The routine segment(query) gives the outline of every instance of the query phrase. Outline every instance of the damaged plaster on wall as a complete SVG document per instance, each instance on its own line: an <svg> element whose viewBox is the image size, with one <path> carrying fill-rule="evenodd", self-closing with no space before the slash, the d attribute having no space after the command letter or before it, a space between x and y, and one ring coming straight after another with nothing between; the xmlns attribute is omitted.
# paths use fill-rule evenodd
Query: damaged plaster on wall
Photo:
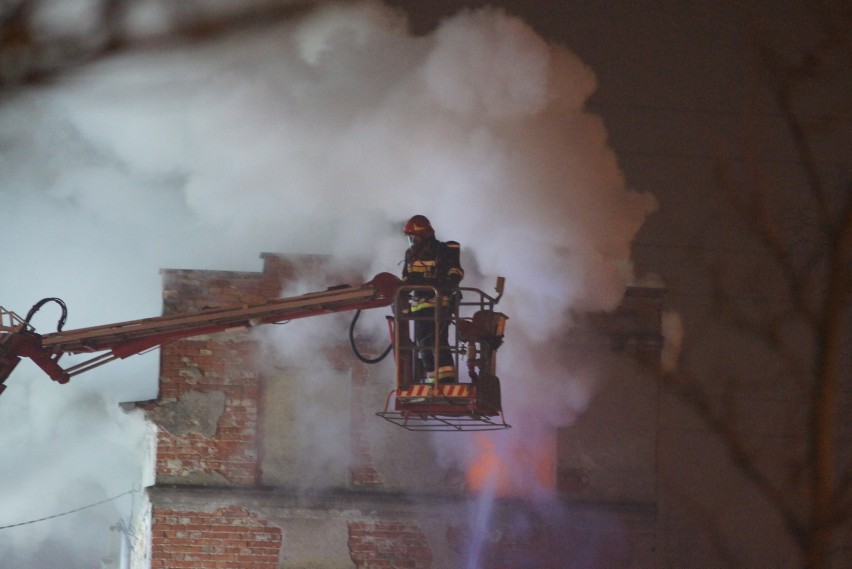
<svg viewBox="0 0 852 569"><path fill-rule="evenodd" d="M148 412L148 418L174 436L182 436L195 433L211 438L215 436L219 421L224 414L225 406L225 394L220 391L202 392L193 390L186 393L175 401L162 404Z"/></svg>

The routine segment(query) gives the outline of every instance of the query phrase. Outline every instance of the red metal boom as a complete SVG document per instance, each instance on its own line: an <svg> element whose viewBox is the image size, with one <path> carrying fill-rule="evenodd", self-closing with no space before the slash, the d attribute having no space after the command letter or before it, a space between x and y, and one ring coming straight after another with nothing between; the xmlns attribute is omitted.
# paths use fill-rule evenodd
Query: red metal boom
<svg viewBox="0 0 852 569"><path fill-rule="evenodd" d="M389 306L402 282L391 273L380 273L370 281L358 287L342 285L319 292L272 300L259 304L239 307L208 309L190 313L183 313L40 335L18 316L0 307L0 394L4 388L3 384L22 357L29 357L55 381L65 384L72 377L113 360L130 356L175 340L240 328L245 328L328 313ZM87 354L99 354L90 359L65 369L57 363L62 354Z"/></svg>

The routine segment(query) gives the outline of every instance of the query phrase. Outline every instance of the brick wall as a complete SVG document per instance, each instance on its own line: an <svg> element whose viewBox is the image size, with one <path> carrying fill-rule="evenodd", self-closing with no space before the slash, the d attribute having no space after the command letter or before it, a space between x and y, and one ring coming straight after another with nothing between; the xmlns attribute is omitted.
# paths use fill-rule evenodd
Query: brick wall
<svg viewBox="0 0 852 569"><path fill-rule="evenodd" d="M244 338L232 338L228 334L181 341L162 349L160 396L157 409L148 414L161 425L158 434L157 479L164 482L187 481L201 482L206 480L239 485L253 484L257 478L258 377L253 368L255 345Z"/></svg>
<svg viewBox="0 0 852 569"><path fill-rule="evenodd" d="M164 483L193 483L227 485L252 485L258 478L257 450L259 375L255 365L257 345L245 332L237 331L191 338L168 344L161 349L160 390L157 402L147 406L148 415L158 426L157 481ZM164 271L164 314L259 302L273 295L275 283L261 274L251 273L183 271Z"/></svg>
<svg viewBox="0 0 852 569"><path fill-rule="evenodd" d="M152 523L152 569L278 569L283 532L244 508L237 506L228 506L209 511L190 511L159 508L154 512Z"/></svg>
<svg viewBox="0 0 852 569"><path fill-rule="evenodd" d="M417 524L392 521L357 521L349 524L349 537L348 544L352 559L359 569L428 569L432 567L432 555L430 547L423 532Z"/></svg>
<svg viewBox="0 0 852 569"><path fill-rule="evenodd" d="M152 568L226 567L256 568L278 566L283 531L258 514L227 500L234 492L263 487L262 456L264 379L257 367L259 344L245 331L234 331L180 340L161 348L160 391L157 401L144 405L148 417L158 425L158 445L156 463L157 489L190 490L197 488L219 488L217 499L202 507L152 503ZM324 270L322 258L304 257L285 259L265 254L263 272L164 270L164 314L201 310L207 307L236 306L257 303L279 296L283 286L291 279ZM375 470L373 452L365 432L367 422L374 418L364 397L365 386L371 380L369 370L352 357L347 348L323 354L335 367L352 369L350 430L341 434L351 438L350 485L354 488L382 488L382 476ZM345 557L363 567L378 567L366 552ZM387 532L375 538L392 542ZM369 346L361 346L361 352L370 357Z"/></svg>
<svg viewBox="0 0 852 569"><path fill-rule="evenodd" d="M367 411L369 405L365 398L365 391L371 376L363 366L356 366L352 377L351 434L353 456L350 465L350 476L353 487L378 489L384 487L384 480L375 467L374 452L366 433L367 421L375 420L374 416ZM376 354L371 354L361 347L360 352L371 359Z"/></svg>
<svg viewBox="0 0 852 569"><path fill-rule="evenodd" d="M245 331L233 331L176 341L161 348L160 389L158 401L146 406L147 415L159 426L155 477L158 485L229 487L251 487L259 482L258 448L260 401L260 376L255 364L258 346ZM243 507L225 504L220 507L187 509L160 506L154 502L152 509L152 569L273 569L278 567L283 531ZM164 314L261 302L278 294L280 283L267 273L168 270L164 272Z"/></svg>

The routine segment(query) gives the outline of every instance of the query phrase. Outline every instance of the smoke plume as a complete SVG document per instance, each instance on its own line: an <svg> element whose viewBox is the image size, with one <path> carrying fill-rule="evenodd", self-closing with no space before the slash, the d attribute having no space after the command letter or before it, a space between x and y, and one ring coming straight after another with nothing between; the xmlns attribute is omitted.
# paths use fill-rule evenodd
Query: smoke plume
<svg viewBox="0 0 852 569"><path fill-rule="evenodd" d="M381 271L397 272L402 253L401 223L415 212L430 217L440 238L461 241L467 284L489 290L498 274L507 277L507 292L500 309L511 316L500 365L507 411L515 427L504 440L513 446L549 427L567 425L584 409L594 386L593 378L567 377L552 341L568 327L570 310L606 310L615 307L633 277L629 260L631 239L655 205L653 197L627 189L601 120L583 107L597 85L593 72L568 49L546 43L528 25L497 8L462 12L425 37L411 37L403 14L373 1L324 6L289 23L239 32L213 42L155 47L81 68L55 84L6 95L0 107L0 196L9 238L2 256L9 277L0 286L0 303L22 313L43 296L59 296L70 305L68 328L153 316L160 310L160 268L257 270L260 251L328 254L337 266L369 276ZM0 406L7 427L0 435L5 452L0 526L94 502L140 485L148 433L139 414L118 411L117 401L152 399L156 393L156 357L145 355L57 387L32 366L22 364L9 381ZM67 540L83 526L94 533L122 517L118 503L104 514L77 517L48 531L34 524L19 536L0 533L1 551L69 559L63 567L89 567L107 555L109 536ZM54 314L46 307L33 322L43 333L52 330Z"/></svg>

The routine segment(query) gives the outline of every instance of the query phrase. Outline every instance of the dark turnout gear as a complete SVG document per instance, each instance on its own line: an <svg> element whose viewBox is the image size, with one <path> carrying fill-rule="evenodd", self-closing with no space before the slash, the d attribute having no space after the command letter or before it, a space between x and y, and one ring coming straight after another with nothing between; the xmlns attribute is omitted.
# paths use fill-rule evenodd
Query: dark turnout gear
<svg viewBox="0 0 852 569"><path fill-rule="evenodd" d="M414 241L406 251L402 277L407 284L435 286L443 298L445 306L448 301L447 297L457 288L464 275L460 262L460 244L454 241L442 242L436 239L430 223L425 216L419 215L412 218L405 226L406 235L414 236ZM415 295L418 299L423 301L422 306L416 304L412 306L412 312L435 305L434 293L422 292ZM420 231L415 234L409 231Z"/></svg>
<svg viewBox="0 0 852 569"><path fill-rule="evenodd" d="M443 243L431 237L419 248L412 246L406 251L405 262L402 275L407 284L416 285L427 285L436 287L441 294L449 294L458 286L464 275L459 261L460 245L453 241Z"/></svg>
<svg viewBox="0 0 852 569"><path fill-rule="evenodd" d="M404 232L410 237L411 245L406 252L402 276L406 284L430 286L435 287L439 293L437 299L433 291L418 291L412 294L410 312L417 317L414 324L414 334L423 367L427 374L434 376L436 371L450 380L455 375L452 354L450 353L447 330L451 313L451 302L453 295L464 275L460 262L460 244L454 241L442 242L435 238L433 229L426 216L418 215L411 218L405 225ZM433 353L435 342L435 327L436 310L441 322L438 341L439 351L438 365L439 369L435 371L435 359Z"/></svg>

